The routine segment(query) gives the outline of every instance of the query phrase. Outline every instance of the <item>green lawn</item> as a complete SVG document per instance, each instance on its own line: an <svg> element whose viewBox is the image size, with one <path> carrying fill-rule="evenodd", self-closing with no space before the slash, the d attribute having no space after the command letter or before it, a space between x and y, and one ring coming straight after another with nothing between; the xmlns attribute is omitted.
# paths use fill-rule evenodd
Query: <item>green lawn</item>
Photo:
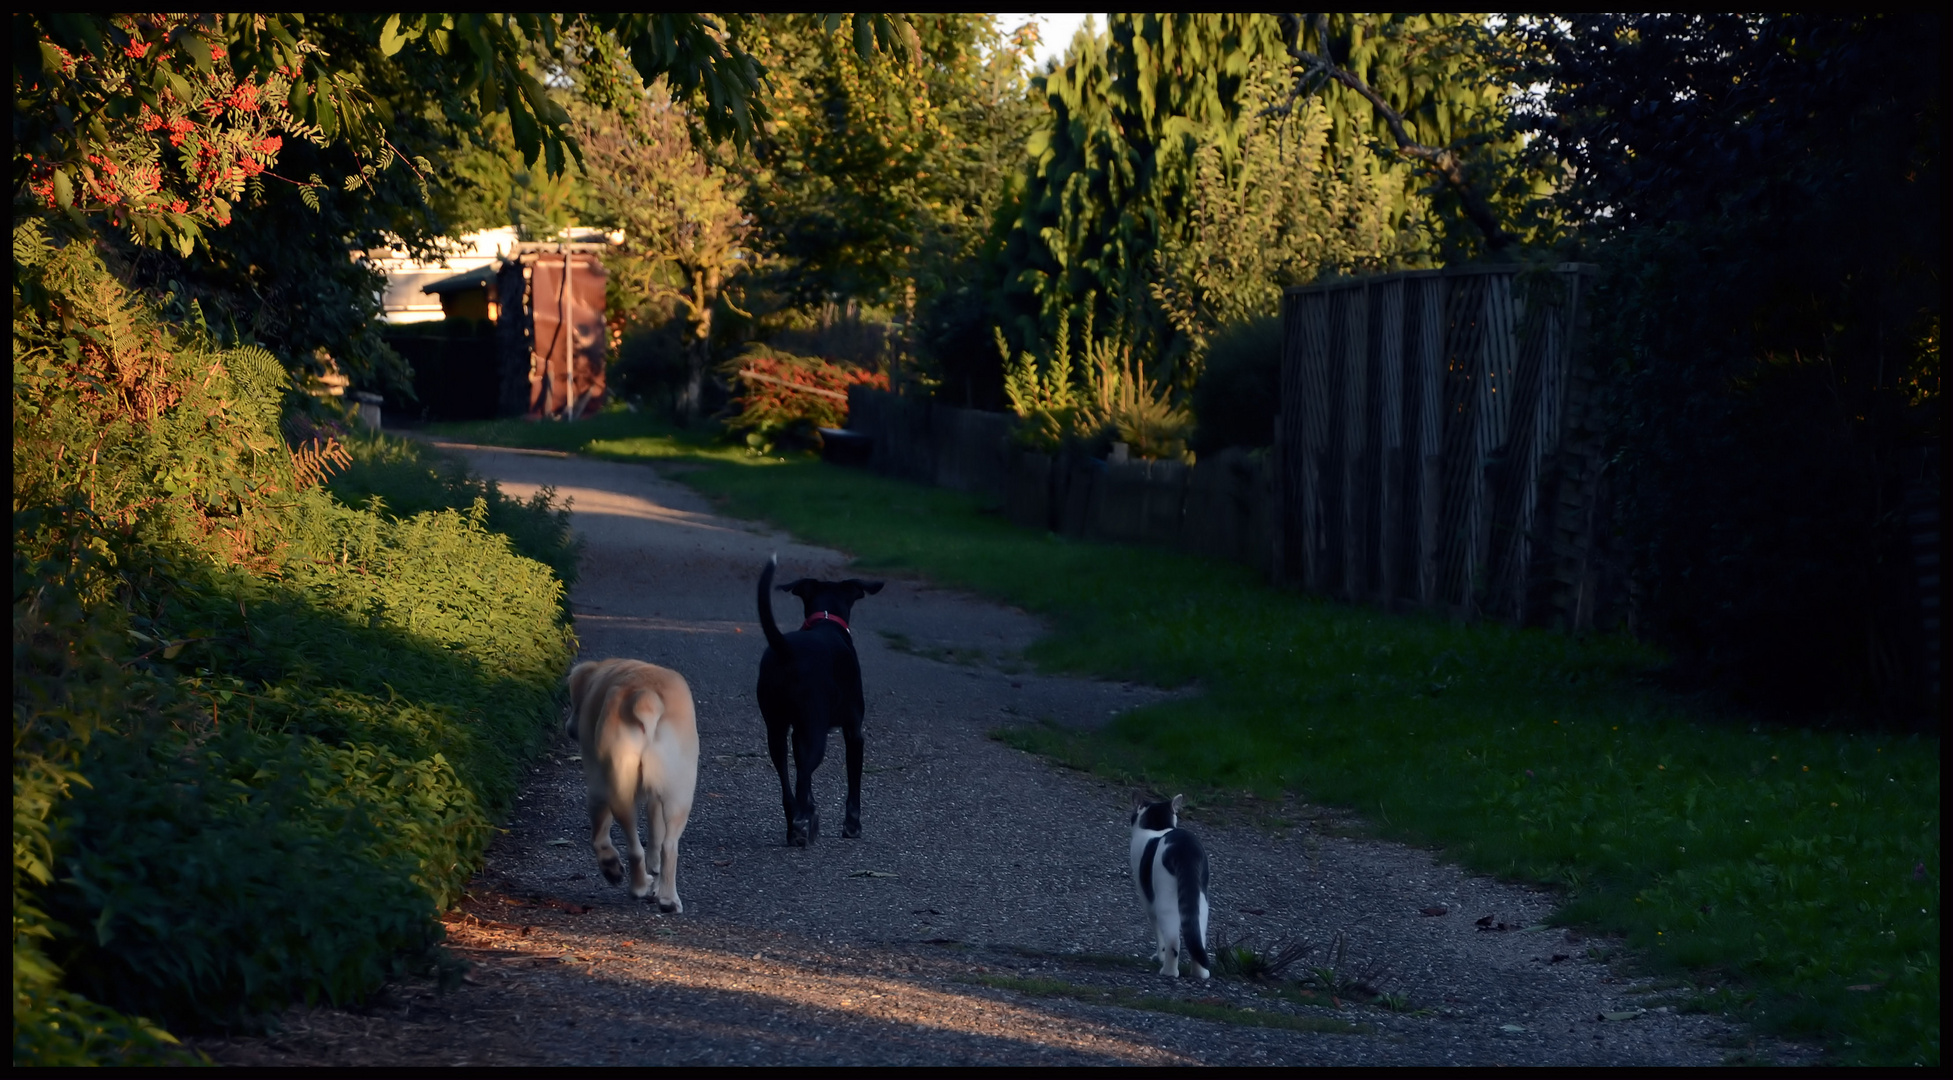
<svg viewBox="0 0 1953 1080"><path fill-rule="evenodd" d="M853 553L862 569L908 570L1043 614L1054 628L1028 655L1040 668L1201 687L1202 695L1125 713L1103 732L1081 736L1045 724L1003 732L1005 740L1084 768L1201 794L1290 792L1360 811L1380 834L1434 847L1472 868L1562 887L1565 921L1620 935L1650 970L1686 975L1701 1009L1729 1010L1772 1032L1821 1038L1839 1063L1937 1064L1939 1060L1940 773L1938 740L1787 729L1709 716L1648 684L1661 658L1633 642L1449 622L1318 601L1267 587L1245 568L1155 550L1075 541L1010 525L969 497L801 459L762 458L617 412L579 425L500 422L437 429L465 441L563 448L615 459L693 462L679 479L718 499L725 513L771 521L805 539Z"/></svg>

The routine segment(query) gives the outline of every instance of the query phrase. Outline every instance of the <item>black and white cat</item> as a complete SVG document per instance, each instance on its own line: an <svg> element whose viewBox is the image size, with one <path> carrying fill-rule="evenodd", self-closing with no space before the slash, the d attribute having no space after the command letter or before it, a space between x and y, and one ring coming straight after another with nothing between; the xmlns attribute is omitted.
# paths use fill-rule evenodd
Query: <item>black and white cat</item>
<svg viewBox="0 0 1953 1080"><path fill-rule="evenodd" d="M1148 803L1135 794L1132 811L1131 868L1136 887L1159 944L1160 975L1178 977L1181 957L1185 955L1194 973L1203 980L1211 977L1205 943L1209 915L1207 858L1196 836L1177 826L1177 815L1184 798Z"/></svg>

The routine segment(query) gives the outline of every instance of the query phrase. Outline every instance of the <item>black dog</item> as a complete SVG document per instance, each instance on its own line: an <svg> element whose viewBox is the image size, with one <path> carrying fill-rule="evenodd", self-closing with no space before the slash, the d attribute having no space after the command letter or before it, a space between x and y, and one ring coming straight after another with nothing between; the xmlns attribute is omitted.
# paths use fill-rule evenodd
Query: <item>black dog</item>
<svg viewBox="0 0 1953 1080"><path fill-rule="evenodd" d="M768 729L768 748L779 775L790 846L806 846L819 835L818 819L811 788L812 773L823 761L830 727L841 728L847 751L848 791L843 837L860 836L860 789L864 744L862 728L865 708L859 665L848 623L853 602L880 591L884 583L851 579L834 583L804 578L778 588L802 598L806 616L799 631L784 636L774 622L769 594L777 567L776 555L763 570L758 587L758 613L769 646L761 661L756 695ZM787 768L788 739L791 734L797 777L790 786Z"/></svg>

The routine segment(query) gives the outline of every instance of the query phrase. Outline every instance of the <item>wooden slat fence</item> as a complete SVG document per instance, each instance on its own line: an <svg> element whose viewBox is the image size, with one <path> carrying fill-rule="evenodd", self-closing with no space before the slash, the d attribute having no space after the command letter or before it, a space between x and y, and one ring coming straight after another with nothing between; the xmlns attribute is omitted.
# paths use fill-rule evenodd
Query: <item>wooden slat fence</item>
<svg viewBox="0 0 1953 1080"><path fill-rule="evenodd" d="M1244 563L1264 573L1272 571L1274 526L1271 470L1268 453L1231 449L1203 457L1193 467L1174 462L1109 462L1080 455L1047 455L1011 445L1016 419L1006 414L978 412L855 385L849 389L849 428L872 439L871 467L884 474L978 494L1015 523L1064 535L1118 542L1151 544Z"/></svg>
<svg viewBox="0 0 1953 1080"><path fill-rule="evenodd" d="M1448 611L1456 616L1557 623L1573 630L1595 625L1602 560L1595 560L1598 454L1584 424L1591 374L1579 366L1575 346L1585 265L1567 264L1546 271L1492 266L1415 272L1290 289L1284 300L1277 572L1314 592L1351 600Z"/></svg>

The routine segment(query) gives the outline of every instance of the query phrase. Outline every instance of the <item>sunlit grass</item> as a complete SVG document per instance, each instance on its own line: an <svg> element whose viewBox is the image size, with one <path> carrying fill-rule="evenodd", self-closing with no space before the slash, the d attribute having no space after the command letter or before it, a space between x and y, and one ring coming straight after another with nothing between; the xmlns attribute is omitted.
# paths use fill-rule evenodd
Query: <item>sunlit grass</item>
<svg viewBox="0 0 1953 1080"><path fill-rule="evenodd" d="M579 448L614 458L693 463L679 478L716 498L724 512L768 520L806 539L850 552L864 569L912 571L1041 613L1054 628L1028 655L1044 669L1201 687L1202 695L1138 709L1089 735L1040 724L1002 733L1013 745L1164 790L1294 792L1361 811L1380 834L1435 846L1466 866L1564 888L1563 920L1621 935L1651 969L1688 973L1701 1004L1727 1008L1773 1031L1822 1038L1841 1062L1934 1064L1939 1060L1940 744L1931 738L1811 732L1710 716L1646 683L1661 658L1636 643L1381 613L1270 589L1241 567L1150 549L1080 542L1012 526L967 496L801 460L762 459L630 417L593 421Z"/></svg>
<svg viewBox="0 0 1953 1080"><path fill-rule="evenodd" d="M429 424L427 433L437 438L482 445L557 450L624 461L667 461L675 459L756 464L783 464L785 457L759 455L745 446L732 446L718 439L716 426L705 425L692 429L675 428L621 409L573 422L510 419Z"/></svg>

